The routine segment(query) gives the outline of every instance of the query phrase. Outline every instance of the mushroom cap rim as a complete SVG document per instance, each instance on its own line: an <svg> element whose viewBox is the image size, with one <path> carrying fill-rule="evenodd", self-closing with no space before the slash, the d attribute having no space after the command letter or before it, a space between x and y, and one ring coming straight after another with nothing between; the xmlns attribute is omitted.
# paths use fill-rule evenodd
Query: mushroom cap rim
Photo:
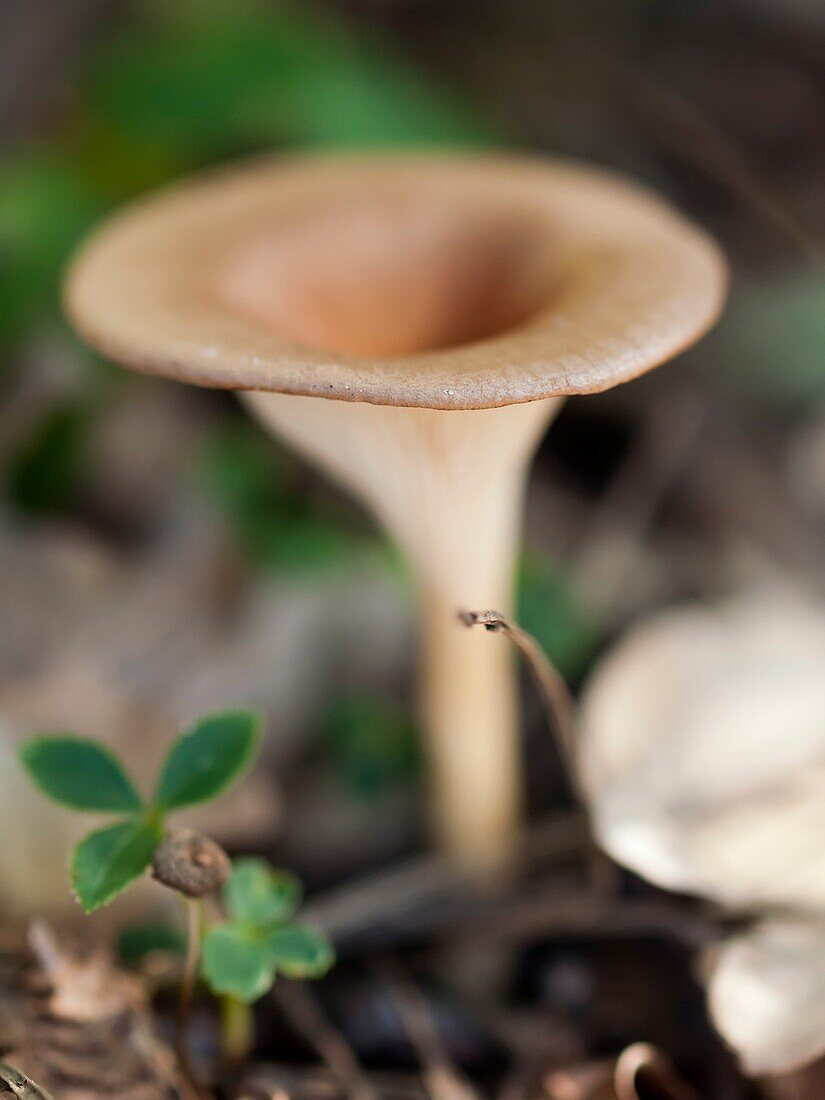
<svg viewBox="0 0 825 1100"><path fill-rule="evenodd" d="M70 262L63 287L63 308L81 338L105 357L138 372L208 388L278 393L389 406L457 410L480 410L550 398L599 393L639 377L688 349L711 329L722 312L729 284L725 256L711 236L645 187L605 169L567 159L527 155L408 152L389 155L385 153L264 156L202 172L149 194L108 219L82 244ZM210 341L191 340L185 354L118 338L117 327L88 307L88 296L79 292L87 263L103 245L110 246L121 228L139 221L150 221L156 207L205 189L218 189L248 174L326 171L339 166L347 174L384 167L396 171L406 166L414 170L443 167L456 171L548 172L548 190L556 178L578 179L627 197L628 203L643 204L672 236L676 252L683 244L705 276L690 316L647 345L634 347L626 342L615 353L599 355L598 340L592 343L593 359L586 356L587 340L583 338L577 366L564 365L552 354L530 353L518 346L513 356L518 370L507 359L507 345L516 344L540 322L552 324L553 307L495 336L451 347L383 358L325 352L280 337L277 356L262 354L224 365L220 351L209 363L202 357ZM482 379L458 372L436 383L437 369L456 359L495 362Z"/></svg>

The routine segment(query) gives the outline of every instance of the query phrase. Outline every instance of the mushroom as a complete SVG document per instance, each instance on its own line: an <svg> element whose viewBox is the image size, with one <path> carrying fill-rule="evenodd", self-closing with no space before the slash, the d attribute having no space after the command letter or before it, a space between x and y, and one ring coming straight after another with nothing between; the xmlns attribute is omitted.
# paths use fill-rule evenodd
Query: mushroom
<svg viewBox="0 0 825 1100"><path fill-rule="evenodd" d="M617 860L666 889L705 896L735 908L782 907L825 913L825 606L794 591L768 589L742 594L716 607L673 608L636 627L600 663L587 681L583 698L579 772L600 844Z"/></svg>
<svg viewBox="0 0 825 1100"><path fill-rule="evenodd" d="M807 1066L825 1053L825 920L794 916L786 917L777 915L760 920L751 928L730 937L708 953L705 966L710 1012L719 1031L737 1053L744 1070L752 1076L776 1076Z"/></svg>
<svg viewBox="0 0 825 1100"><path fill-rule="evenodd" d="M758 919L753 926L726 937L705 955L703 968L712 1019L749 1074L777 1074L801 1066L825 1053L825 701L825 604L795 591L768 589L746 593L716 606L671 609L634 629L593 671L584 691L579 748L579 775L600 843L616 860L663 888L699 895Z"/></svg>
<svg viewBox="0 0 825 1100"><path fill-rule="evenodd" d="M458 606L509 606L526 470L546 427L567 395L601 391L641 374L686 348L712 324L724 299L725 266L710 238L649 193L597 170L536 158L432 155L268 159L181 184L115 218L83 248L67 279L66 308L82 336L102 353L133 368L195 384L241 390L260 420L360 496L404 551L417 581L421 608L423 720L431 761L434 831L442 847L470 865L487 866L507 853L518 818L520 793L514 681L506 641L480 638L456 622Z"/></svg>

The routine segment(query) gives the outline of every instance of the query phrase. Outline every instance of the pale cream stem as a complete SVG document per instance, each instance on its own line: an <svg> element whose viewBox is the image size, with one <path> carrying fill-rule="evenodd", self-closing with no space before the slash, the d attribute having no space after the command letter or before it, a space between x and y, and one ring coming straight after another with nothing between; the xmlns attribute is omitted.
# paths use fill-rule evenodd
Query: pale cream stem
<svg viewBox="0 0 825 1100"><path fill-rule="evenodd" d="M422 710L430 760L433 832L442 849L468 865L483 866L500 858L513 839L521 803L514 673L505 641L480 637L462 628L455 615L459 608L470 606L510 607L513 570L517 553L526 470L537 442L561 401L552 399L477 411L451 411L375 405L250 392L245 399L270 427L341 480L372 509L407 556L419 585L422 617Z"/></svg>
<svg viewBox="0 0 825 1100"><path fill-rule="evenodd" d="M472 644L466 644L471 636L456 629L455 604L449 597L426 594L423 602L421 707L430 766L432 832L441 849L468 865L482 869L499 866L514 838L521 811L521 786L516 695L511 655L506 646L473 636Z"/></svg>

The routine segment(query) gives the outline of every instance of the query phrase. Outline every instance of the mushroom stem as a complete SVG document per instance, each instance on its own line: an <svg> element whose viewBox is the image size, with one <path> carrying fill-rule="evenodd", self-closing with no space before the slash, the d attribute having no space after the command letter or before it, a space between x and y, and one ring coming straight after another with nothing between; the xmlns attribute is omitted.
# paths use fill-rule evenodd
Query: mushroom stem
<svg viewBox="0 0 825 1100"><path fill-rule="evenodd" d="M521 810L521 783L518 748L517 705L511 655L506 646L475 635L470 646L455 617L455 600L442 593L424 593L422 613L421 710L430 768L432 835L443 850L470 865L483 869L499 865L514 837ZM499 577L498 589L509 600L509 585Z"/></svg>
<svg viewBox="0 0 825 1100"><path fill-rule="evenodd" d="M458 615L459 621L468 627L479 625L494 633L500 632L507 636L526 662L539 688L545 707L549 726L556 736L558 751L567 770L568 777L573 784L578 784L578 770L576 738L576 726L577 720L575 702L565 681L550 661L535 638L499 612L492 610L478 612L461 610Z"/></svg>
<svg viewBox="0 0 825 1100"><path fill-rule="evenodd" d="M464 630L455 615L461 606L510 606L511 586L519 535L525 474L535 446L562 399L554 398L490 409L449 411L323 400L254 391L245 395L250 407L267 425L345 484L368 505L407 556L419 588L422 620L422 713L429 752L433 804L432 829L441 848L469 865L483 866L500 858L513 839L518 818L520 794L514 673L505 640L494 641Z"/></svg>

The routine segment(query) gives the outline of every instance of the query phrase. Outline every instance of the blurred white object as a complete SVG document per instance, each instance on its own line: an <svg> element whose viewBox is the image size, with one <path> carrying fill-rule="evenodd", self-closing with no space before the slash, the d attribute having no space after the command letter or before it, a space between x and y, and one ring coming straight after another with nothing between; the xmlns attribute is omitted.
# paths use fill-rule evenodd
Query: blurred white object
<svg viewBox="0 0 825 1100"><path fill-rule="evenodd" d="M636 629L599 665L588 684L583 703L581 758L582 777L600 842L614 858L664 888L699 894L732 906L751 908L770 904L825 912L825 609L793 594L772 591L749 595L714 609L688 608L663 614Z"/></svg>
<svg viewBox="0 0 825 1100"><path fill-rule="evenodd" d="M738 1053L744 1069L753 1076L782 1073L810 1063L825 1052L825 923L777 918L763 921L747 932L733 937L715 949L707 973L708 996L711 1013L720 1032Z"/></svg>
<svg viewBox="0 0 825 1100"><path fill-rule="evenodd" d="M600 844L618 861L661 887L691 893L759 915L781 907L787 914L763 920L748 932L730 937L708 957L706 975L711 1013L718 1028L751 1074L780 1073L804 1064L825 1052L825 607L798 594L773 589L734 599L714 609L686 608L660 615L630 633L597 667L584 693L580 754L581 779Z"/></svg>

